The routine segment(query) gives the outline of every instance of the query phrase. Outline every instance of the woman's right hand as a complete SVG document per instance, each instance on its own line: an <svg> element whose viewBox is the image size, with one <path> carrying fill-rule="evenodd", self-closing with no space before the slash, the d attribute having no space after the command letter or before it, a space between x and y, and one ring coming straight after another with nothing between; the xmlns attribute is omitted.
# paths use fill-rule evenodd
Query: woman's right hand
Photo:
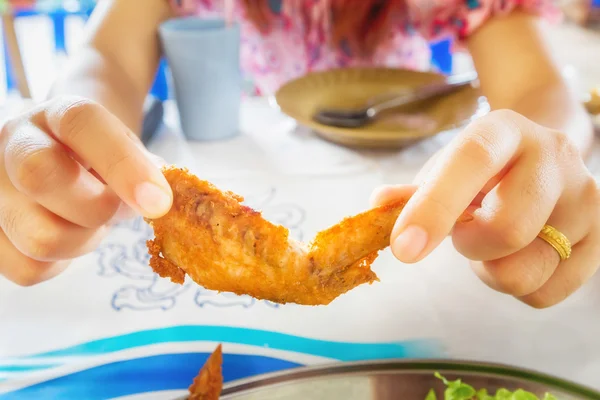
<svg viewBox="0 0 600 400"><path fill-rule="evenodd" d="M164 215L172 205L172 191L151 155L143 146L137 137L115 116L99 104L78 97L61 97L39 105L5 123L0 134L0 274L20 285L29 286L51 278L65 269L70 260L94 250L106 233L112 221L133 211L146 217L155 218Z"/></svg>

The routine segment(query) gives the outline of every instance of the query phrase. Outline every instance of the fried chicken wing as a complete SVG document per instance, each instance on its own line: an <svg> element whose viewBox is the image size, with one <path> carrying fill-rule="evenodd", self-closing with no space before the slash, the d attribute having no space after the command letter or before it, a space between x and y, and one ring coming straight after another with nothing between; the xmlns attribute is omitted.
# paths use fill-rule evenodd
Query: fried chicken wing
<svg viewBox="0 0 600 400"><path fill-rule="evenodd" d="M388 246L392 228L406 201L398 201L345 219L338 224L318 234L309 246L289 237L287 229L264 220L260 213L242 204L243 198L230 192L223 192L210 183L199 179L186 170L167 166L163 171L174 193L174 202L170 211L163 217L148 221L153 227L155 239L148 242L151 266L161 277L169 277L174 282L183 283L186 274L206 289L246 295L279 303L295 303L305 305L324 305L357 286L379 280L370 267L380 251Z"/></svg>
<svg viewBox="0 0 600 400"><path fill-rule="evenodd" d="M209 357L189 388L190 395L187 400L218 400L221 393L223 384L222 365L222 346L220 343L213 353Z"/></svg>

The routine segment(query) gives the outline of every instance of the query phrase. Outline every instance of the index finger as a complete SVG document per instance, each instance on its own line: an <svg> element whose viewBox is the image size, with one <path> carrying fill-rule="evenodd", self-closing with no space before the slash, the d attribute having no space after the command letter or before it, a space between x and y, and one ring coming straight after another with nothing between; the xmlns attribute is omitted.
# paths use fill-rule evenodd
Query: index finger
<svg viewBox="0 0 600 400"><path fill-rule="evenodd" d="M522 139L521 128L514 122L513 113L509 116L504 112L494 112L472 123L460 134L456 137L440 155L423 180L419 188L409 201L397 221L391 236L391 247L395 257L404 262L417 262L431 252L450 233L458 218L466 210L489 180L499 173L518 153Z"/></svg>
<svg viewBox="0 0 600 400"><path fill-rule="evenodd" d="M62 143L72 150L80 159L91 167L114 191L125 203L146 217L155 218L162 216L171 208L173 194L170 187L160 170L149 158L144 148L127 126L101 105L86 99L72 98L52 103L45 111L46 122L53 135Z"/></svg>

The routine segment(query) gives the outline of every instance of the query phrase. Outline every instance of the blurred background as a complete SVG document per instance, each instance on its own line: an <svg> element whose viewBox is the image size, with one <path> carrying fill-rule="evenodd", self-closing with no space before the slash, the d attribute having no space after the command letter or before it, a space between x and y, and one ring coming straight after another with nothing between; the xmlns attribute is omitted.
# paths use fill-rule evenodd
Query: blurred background
<svg viewBox="0 0 600 400"><path fill-rule="evenodd" d="M2 52L0 52L0 103L6 104L7 97L22 95L27 98L27 90L33 99L40 100L44 98L68 53L77 47L85 23L94 8L96 0L1 0L0 5L2 16Z"/></svg>
<svg viewBox="0 0 600 400"><path fill-rule="evenodd" d="M30 97L36 100L42 100L45 96L68 54L76 49L82 37L81 33L97 2L102 0L0 0L0 12L2 16L2 50L0 54L0 106L6 104L7 99L14 97ZM593 60L600 60L600 54L590 59L590 50L600 50L600 7L600 0L558 0L565 15L564 23L552 30L555 53L565 66L565 72L579 89L586 93L596 86L595 76L600 76L600 65ZM471 68L468 56L461 54L450 55L451 42L443 41L432 45L432 54L433 64L436 70L445 73L456 72ZM163 61L150 94L160 100L164 100L170 97L168 87L168 66Z"/></svg>

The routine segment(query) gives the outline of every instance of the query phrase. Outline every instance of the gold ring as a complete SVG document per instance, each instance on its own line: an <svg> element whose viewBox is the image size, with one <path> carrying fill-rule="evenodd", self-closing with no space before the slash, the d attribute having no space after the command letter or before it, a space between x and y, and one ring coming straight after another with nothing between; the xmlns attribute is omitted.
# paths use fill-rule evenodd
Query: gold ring
<svg viewBox="0 0 600 400"><path fill-rule="evenodd" d="M571 255L572 250L571 243L567 237L562 233L555 228L549 225L545 225L537 236L546 242L550 245L556 250L560 257L561 261L567 260Z"/></svg>

